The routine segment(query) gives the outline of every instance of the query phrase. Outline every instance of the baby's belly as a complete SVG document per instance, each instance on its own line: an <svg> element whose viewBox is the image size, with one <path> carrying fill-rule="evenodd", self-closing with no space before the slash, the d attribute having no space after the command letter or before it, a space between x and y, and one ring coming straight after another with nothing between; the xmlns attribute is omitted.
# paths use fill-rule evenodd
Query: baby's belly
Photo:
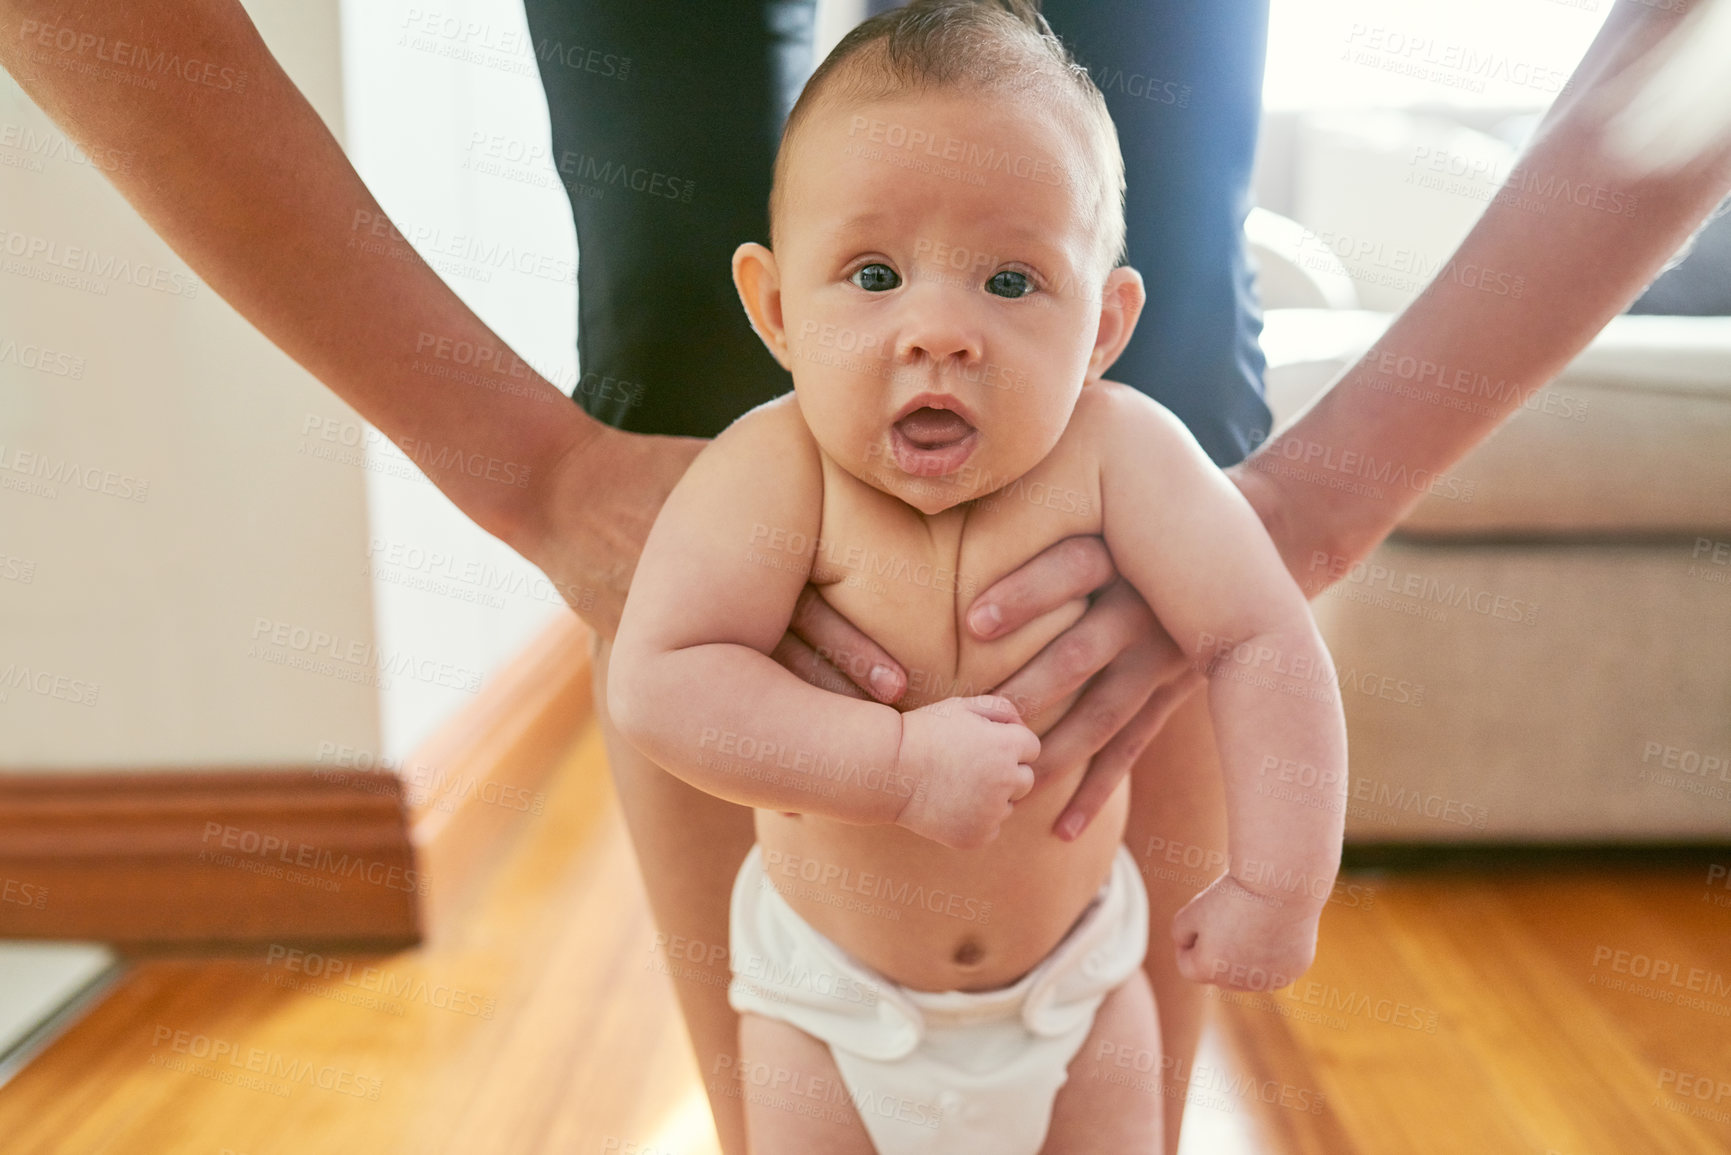
<svg viewBox="0 0 1731 1155"><path fill-rule="evenodd" d="M1086 768L1086 763L1045 781L1018 804L994 841L979 850L956 851L895 826L858 826L813 815L790 816L767 810L757 811L757 833L769 881L805 920L849 953L898 984L920 990L985 990L1009 985L1029 971L1056 946L1106 880L1125 827L1129 784L1127 775L1083 834L1073 842L1062 841L1050 832Z"/></svg>

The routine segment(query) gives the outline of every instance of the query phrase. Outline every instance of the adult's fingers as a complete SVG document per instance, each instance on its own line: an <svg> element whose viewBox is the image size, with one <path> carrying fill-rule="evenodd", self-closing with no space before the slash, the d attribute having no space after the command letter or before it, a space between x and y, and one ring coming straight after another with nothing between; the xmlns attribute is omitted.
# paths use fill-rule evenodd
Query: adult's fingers
<svg viewBox="0 0 1731 1155"><path fill-rule="evenodd" d="M1045 774L1083 763L1107 745L1135 717L1159 686L1182 674L1182 658L1176 646L1143 607L1144 617L1131 618L1132 629L1146 623L1146 628L1132 634L1130 642L1093 678L1060 720L1047 731L1044 756L1038 769Z"/></svg>
<svg viewBox="0 0 1731 1155"><path fill-rule="evenodd" d="M1058 817L1052 829L1054 834L1064 840L1073 840L1082 833L1104 805L1114 790L1179 705L1202 684L1202 676L1192 671L1157 688L1141 708L1094 756L1065 809Z"/></svg>
<svg viewBox="0 0 1731 1155"><path fill-rule="evenodd" d="M825 690L863 699L869 696L802 640L788 632L771 653L771 658L806 682Z"/></svg>
<svg viewBox="0 0 1731 1155"><path fill-rule="evenodd" d="M896 702L907 689L907 677L898 662L819 596L815 588L808 585L798 598L789 629L821 658L871 698L887 704Z"/></svg>
<svg viewBox="0 0 1731 1155"><path fill-rule="evenodd" d="M1097 536L1076 536L1057 542L975 597L966 617L969 628L980 640L992 639L1068 602L1101 589L1118 576L1103 539Z"/></svg>
<svg viewBox="0 0 1731 1155"><path fill-rule="evenodd" d="M1131 647L1152 634L1163 633L1155 617L1132 586L1120 579L1107 588L1072 626L1049 643L995 691L1015 702L1027 718L1048 704L1066 698L1115 661ZM1151 680L1137 700L1121 709L1114 723L1087 752L1091 753L1136 710L1152 685Z"/></svg>

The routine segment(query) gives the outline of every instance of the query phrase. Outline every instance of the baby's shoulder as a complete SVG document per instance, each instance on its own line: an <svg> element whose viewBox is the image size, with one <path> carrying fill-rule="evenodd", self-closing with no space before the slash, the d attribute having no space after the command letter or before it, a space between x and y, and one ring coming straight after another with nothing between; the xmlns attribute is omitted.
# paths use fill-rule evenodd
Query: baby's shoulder
<svg viewBox="0 0 1731 1155"><path fill-rule="evenodd" d="M796 395L790 391L758 405L734 420L716 439L747 444L769 444L781 441L791 447L803 444L815 448L815 444L798 405Z"/></svg>
<svg viewBox="0 0 1731 1155"><path fill-rule="evenodd" d="M1170 410L1146 394L1128 385L1103 379L1091 383L1082 390L1062 440L1093 452L1103 467L1127 453L1146 454L1176 449L1192 437L1187 428Z"/></svg>
<svg viewBox="0 0 1731 1155"><path fill-rule="evenodd" d="M815 480L821 476L820 456L817 444L804 419L793 393L789 392L755 407L735 420L705 449L703 456L728 468L747 468L780 475L789 480Z"/></svg>
<svg viewBox="0 0 1731 1155"><path fill-rule="evenodd" d="M1122 383L1101 379L1084 388L1078 400L1073 423L1080 423L1094 433L1128 425L1138 430L1184 428L1176 416L1162 404L1140 390Z"/></svg>

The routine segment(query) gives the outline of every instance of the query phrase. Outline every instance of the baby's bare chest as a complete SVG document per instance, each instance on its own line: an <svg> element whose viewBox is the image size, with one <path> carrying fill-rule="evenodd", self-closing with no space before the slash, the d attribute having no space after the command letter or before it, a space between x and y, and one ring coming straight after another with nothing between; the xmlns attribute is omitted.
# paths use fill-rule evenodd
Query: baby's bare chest
<svg viewBox="0 0 1731 1155"><path fill-rule="evenodd" d="M977 595L1054 544L1072 536L1099 534L1102 524L1098 471L1090 457L1056 452L1029 473L979 500L929 517L826 462L820 537L813 554L812 580L826 601L885 649L909 672L909 690L901 705L909 709L951 696L988 693L1083 614L1087 601L1078 598L995 640L979 642L965 628L965 618Z"/></svg>

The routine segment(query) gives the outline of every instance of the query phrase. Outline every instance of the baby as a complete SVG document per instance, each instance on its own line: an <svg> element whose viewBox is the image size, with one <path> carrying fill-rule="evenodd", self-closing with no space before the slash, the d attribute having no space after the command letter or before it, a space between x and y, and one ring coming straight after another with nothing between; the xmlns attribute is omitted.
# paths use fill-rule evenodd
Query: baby
<svg viewBox="0 0 1731 1155"><path fill-rule="evenodd" d="M1124 167L1103 97L1025 1L920 0L856 28L813 75L787 122L775 170L770 247L740 245L732 274L754 329L793 378L794 391L743 416L702 452L668 499L641 556L612 654L607 705L621 733L672 774L712 794L756 808L756 842L733 883L730 954L752 1149L755 1153L1157 1151L1160 1143L1159 1030L1146 975L1147 901L1138 865L1124 845L1129 779L1074 841L1051 830L1087 765L1032 769L1043 733L1074 700L1019 706L989 693L1083 614L1081 599L987 643L972 638L960 620L974 595L1062 538L1102 534L1117 566L1210 683L1208 699L1224 772L1230 837L1229 869L1177 916L1172 933L1181 971L1194 979L1268 990L1308 968L1339 858L1347 754L1339 694L1306 602L1251 508L1170 411L1103 375L1129 341L1144 300L1140 275L1122 264ZM909 671L908 694L896 707L809 686L772 659L807 583ZM1124 1079L1123 1055L1155 1085Z"/></svg>

